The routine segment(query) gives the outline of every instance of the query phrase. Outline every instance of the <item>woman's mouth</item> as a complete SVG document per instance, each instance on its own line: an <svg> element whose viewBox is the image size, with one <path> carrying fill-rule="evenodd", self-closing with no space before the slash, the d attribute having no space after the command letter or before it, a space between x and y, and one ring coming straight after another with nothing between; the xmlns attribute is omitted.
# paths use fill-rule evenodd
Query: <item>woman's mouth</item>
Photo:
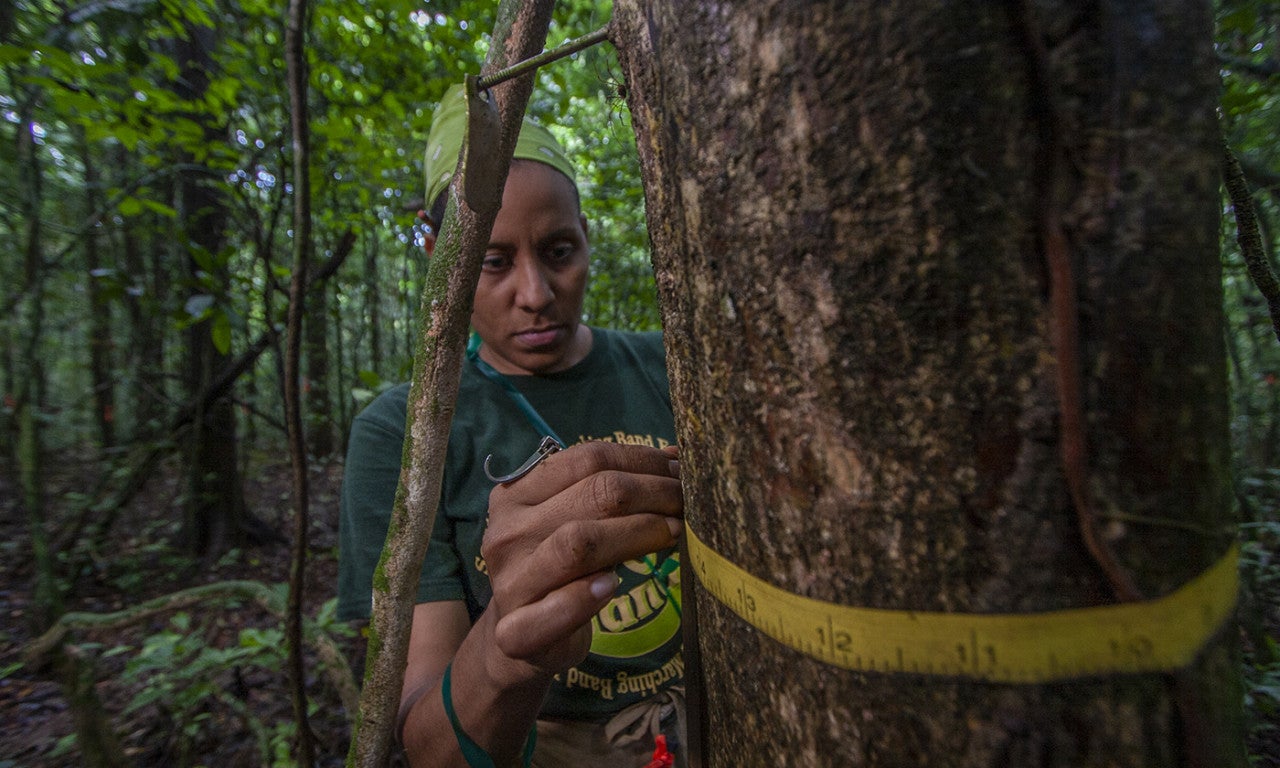
<svg viewBox="0 0 1280 768"><path fill-rule="evenodd" d="M546 328L525 330L516 333L515 338L523 345L534 348L543 347L553 344L558 339L563 329L559 326L552 326Z"/></svg>

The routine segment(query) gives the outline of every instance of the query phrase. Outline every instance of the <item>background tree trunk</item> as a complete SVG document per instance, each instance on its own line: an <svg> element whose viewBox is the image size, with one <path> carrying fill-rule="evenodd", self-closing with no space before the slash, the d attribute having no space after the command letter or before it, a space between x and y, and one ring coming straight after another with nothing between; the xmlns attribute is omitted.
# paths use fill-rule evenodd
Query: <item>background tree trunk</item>
<svg viewBox="0 0 1280 768"><path fill-rule="evenodd" d="M111 307L104 294L102 283L105 276L99 246L101 236L95 226L84 237L87 294L89 307L89 363L92 394L93 420L100 449L105 450L115 447L115 369L112 362L114 342ZM102 208L101 181L92 149L84 138L84 129L77 129L76 133L83 152L85 216L92 216Z"/></svg>
<svg viewBox="0 0 1280 768"><path fill-rule="evenodd" d="M641 156L682 456L689 525L708 545L756 576L795 593L844 605L963 613L1023 613L1114 602L1119 572L1147 597L1170 593L1221 557L1233 533L1217 229L1216 82L1209 8L1204 2L1074 3L975 2L770 2L735 4L618 0L614 22ZM789 650L754 630L700 589L685 586L697 601L707 700L705 734L711 766L749 765L770 754L786 765L1049 766L1244 765L1234 633L1225 630L1178 683L1155 673L1036 685L987 684L946 678L844 671ZM1060 451L1075 410L1089 451L1079 515ZM1110 576L1083 541L1093 527L1119 564ZM1068 287L1077 297L1056 314L1049 300ZM1066 280L1046 267L1052 254L1075 270Z"/></svg>
<svg viewBox="0 0 1280 768"><path fill-rule="evenodd" d="M307 446L311 457L324 458L331 456L335 448L334 415L333 399L331 393L330 353L329 349L331 289L326 283L315 287L315 295L306 315L305 332L306 373L304 390Z"/></svg>
<svg viewBox="0 0 1280 768"><path fill-rule="evenodd" d="M52 624L63 611L62 593L57 583L54 554L50 549L44 477L46 447L42 434L48 416L46 398L47 373L44 365L43 346L48 340L45 327L46 272L43 257L43 232L42 207L44 174L35 138L37 125L33 115L40 93L35 85L22 88L16 99L15 153L22 226L20 295L14 317L5 321L14 324L17 343L7 351L6 368L15 372L13 402L4 404L12 408L14 415L15 450L22 507L26 515L34 564L33 609L28 620L34 628L43 630Z"/></svg>
<svg viewBox="0 0 1280 768"><path fill-rule="evenodd" d="M233 545L260 541L260 522L248 512L237 462L237 421L230 397L222 397L201 408L192 423L187 460L187 493L183 536L192 553L213 557ZM177 183L177 206L191 284L198 287L210 280L224 285L227 278L223 261L227 210L219 191L202 170L181 170ZM191 25L185 30L186 36L175 41L176 57L181 69L174 88L180 97L193 101L202 97L207 90L209 65L214 36L212 29ZM212 321L207 319L189 326L186 333L187 353L185 384L189 399L197 398L207 387L213 376L227 365L231 355L216 348L212 338ZM222 140L216 125L209 124L206 116L197 115L210 142Z"/></svg>
<svg viewBox="0 0 1280 768"><path fill-rule="evenodd" d="M381 282L378 268L379 254L376 238L370 237L366 248L362 274L365 314L368 319L367 331L369 335L367 347L369 358L364 367L371 371L380 371L384 357L382 339L382 319L381 306L383 298L380 286ZM353 366L357 371L361 369L360 360Z"/></svg>
<svg viewBox="0 0 1280 768"><path fill-rule="evenodd" d="M131 384L127 397L131 420L130 440L145 440L153 438L160 429L165 401L165 361L166 338L155 318L170 299L169 275L165 268L164 250L130 219L124 219L119 226L116 263L123 272L127 281L123 302L128 321L127 377ZM134 155L121 145L112 147L113 183L123 186L138 164Z"/></svg>

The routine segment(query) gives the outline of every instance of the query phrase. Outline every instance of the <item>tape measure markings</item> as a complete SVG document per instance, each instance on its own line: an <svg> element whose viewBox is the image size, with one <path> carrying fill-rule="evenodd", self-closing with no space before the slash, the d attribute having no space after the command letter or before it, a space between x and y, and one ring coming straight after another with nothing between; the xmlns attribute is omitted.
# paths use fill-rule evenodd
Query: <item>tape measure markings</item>
<svg viewBox="0 0 1280 768"><path fill-rule="evenodd" d="M891 610L845 606L796 595L757 578L705 545L686 525L690 561L702 585L722 603L761 632L790 647L823 662L851 670L948 676L1009 683L1039 683L1118 673L1165 672L1187 667L1233 612L1238 588L1238 547L1234 545L1215 564L1181 588L1163 597L1139 602L1025 614L972 614Z"/></svg>

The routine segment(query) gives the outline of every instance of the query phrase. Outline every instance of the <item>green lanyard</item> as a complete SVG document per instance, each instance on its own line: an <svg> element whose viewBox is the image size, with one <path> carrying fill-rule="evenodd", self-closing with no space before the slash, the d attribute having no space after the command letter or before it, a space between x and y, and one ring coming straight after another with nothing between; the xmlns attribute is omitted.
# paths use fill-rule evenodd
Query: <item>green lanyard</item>
<svg viewBox="0 0 1280 768"><path fill-rule="evenodd" d="M472 333L467 347L466 356L486 378L502 387L511 399L538 433L555 441L562 450L568 446L554 431L509 379L479 357L480 338L478 334Z"/></svg>

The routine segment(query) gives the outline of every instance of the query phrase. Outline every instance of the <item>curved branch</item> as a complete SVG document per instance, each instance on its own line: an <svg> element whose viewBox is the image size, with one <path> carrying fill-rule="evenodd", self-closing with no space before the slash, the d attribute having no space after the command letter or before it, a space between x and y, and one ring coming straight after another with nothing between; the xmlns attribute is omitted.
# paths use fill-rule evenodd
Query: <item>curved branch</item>
<svg viewBox="0 0 1280 768"><path fill-rule="evenodd" d="M240 600L252 600L279 621L284 622L286 609L285 600L280 592L261 582L238 580L208 584L161 596L120 611L109 613L70 612L62 615L52 627L25 647L22 652L23 663L32 668L43 666L57 648L64 644L68 635L76 630L114 630L137 624L164 613L191 608L208 602ZM340 649L328 634L311 624L306 638L321 661L325 675L338 694L347 713L348 721L353 723L358 709L359 693L353 676Z"/></svg>

